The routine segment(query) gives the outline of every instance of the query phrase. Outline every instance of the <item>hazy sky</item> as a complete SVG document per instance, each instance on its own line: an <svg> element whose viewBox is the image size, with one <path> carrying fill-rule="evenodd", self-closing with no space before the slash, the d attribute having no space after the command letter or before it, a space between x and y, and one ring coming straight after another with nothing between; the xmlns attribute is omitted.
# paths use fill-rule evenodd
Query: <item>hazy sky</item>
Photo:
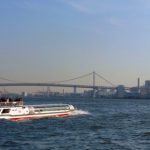
<svg viewBox="0 0 150 150"><path fill-rule="evenodd" d="M67 79L95 71L103 76L115 84L123 84L127 86L136 85L137 78L140 77L143 85L145 80L150 79L150 0L0 0L0 77L4 77L12 80L30 82L49 82Z"/></svg>

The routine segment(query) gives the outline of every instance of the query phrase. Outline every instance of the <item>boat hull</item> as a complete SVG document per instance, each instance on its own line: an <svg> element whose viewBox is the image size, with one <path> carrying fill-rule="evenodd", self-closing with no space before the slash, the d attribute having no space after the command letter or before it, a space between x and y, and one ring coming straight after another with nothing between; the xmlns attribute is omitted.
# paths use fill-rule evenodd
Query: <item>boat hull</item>
<svg viewBox="0 0 150 150"><path fill-rule="evenodd" d="M0 119L5 119L15 121L25 120L38 119L44 118L59 117L64 117L72 115L71 114L71 112L63 112L59 113L54 113L50 114L52 113L40 114L25 115L16 115L10 116L12 115L4 116L0 116Z"/></svg>

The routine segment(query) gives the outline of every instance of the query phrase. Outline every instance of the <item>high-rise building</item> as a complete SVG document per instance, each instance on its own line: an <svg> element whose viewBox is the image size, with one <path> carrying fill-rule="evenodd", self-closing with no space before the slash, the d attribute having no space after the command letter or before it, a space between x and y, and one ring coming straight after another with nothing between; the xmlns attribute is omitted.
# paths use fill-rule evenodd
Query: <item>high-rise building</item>
<svg viewBox="0 0 150 150"><path fill-rule="evenodd" d="M150 90L150 80L146 80L145 83L145 89Z"/></svg>

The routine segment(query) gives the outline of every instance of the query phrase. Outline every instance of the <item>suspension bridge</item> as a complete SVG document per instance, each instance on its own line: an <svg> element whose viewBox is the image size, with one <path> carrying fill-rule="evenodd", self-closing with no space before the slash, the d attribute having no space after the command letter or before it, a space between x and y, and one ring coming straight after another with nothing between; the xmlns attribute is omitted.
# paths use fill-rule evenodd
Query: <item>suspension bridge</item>
<svg viewBox="0 0 150 150"><path fill-rule="evenodd" d="M7 83L0 83L0 87L17 86L39 86L56 87L67 87L74 88L74 92L76 92L76 89L79 88L86 88L95 90L100 89L116 89L116 86L111 82L99 74L95 72L90 72L92 73L84 74L84 75L69 79L61 81L59 81L48 83L38 83L24 82L20 82L12 80L2 77L0 77L0 81L1 80L7 81ZM71 81L72 81L83 78L87 77L88 76L93 76L92 79L92 85L88 85L76 84L66 84L66 82ZM110 85L108 86L104 86L96 85L96 77L97 77L103 80L107 83Z"/></svg>

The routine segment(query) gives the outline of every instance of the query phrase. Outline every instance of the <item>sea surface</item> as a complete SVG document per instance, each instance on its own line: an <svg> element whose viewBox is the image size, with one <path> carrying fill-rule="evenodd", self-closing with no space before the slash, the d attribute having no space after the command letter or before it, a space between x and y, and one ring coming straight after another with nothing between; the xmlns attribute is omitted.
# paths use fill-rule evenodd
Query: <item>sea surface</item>
<svg viewBox="0 0 150 150"><path fill-rule="evenodd" d="M150 100L114 99L84 99L78 98L74 99L68 98L36 98L32 99L30 98L25 98L25 104L38 104L61 103L66 103L73 104L77 109L75 116L60 118L54 118L34 120L24 121L12 121L0 120L0 150L150 150Z"/></svg>

